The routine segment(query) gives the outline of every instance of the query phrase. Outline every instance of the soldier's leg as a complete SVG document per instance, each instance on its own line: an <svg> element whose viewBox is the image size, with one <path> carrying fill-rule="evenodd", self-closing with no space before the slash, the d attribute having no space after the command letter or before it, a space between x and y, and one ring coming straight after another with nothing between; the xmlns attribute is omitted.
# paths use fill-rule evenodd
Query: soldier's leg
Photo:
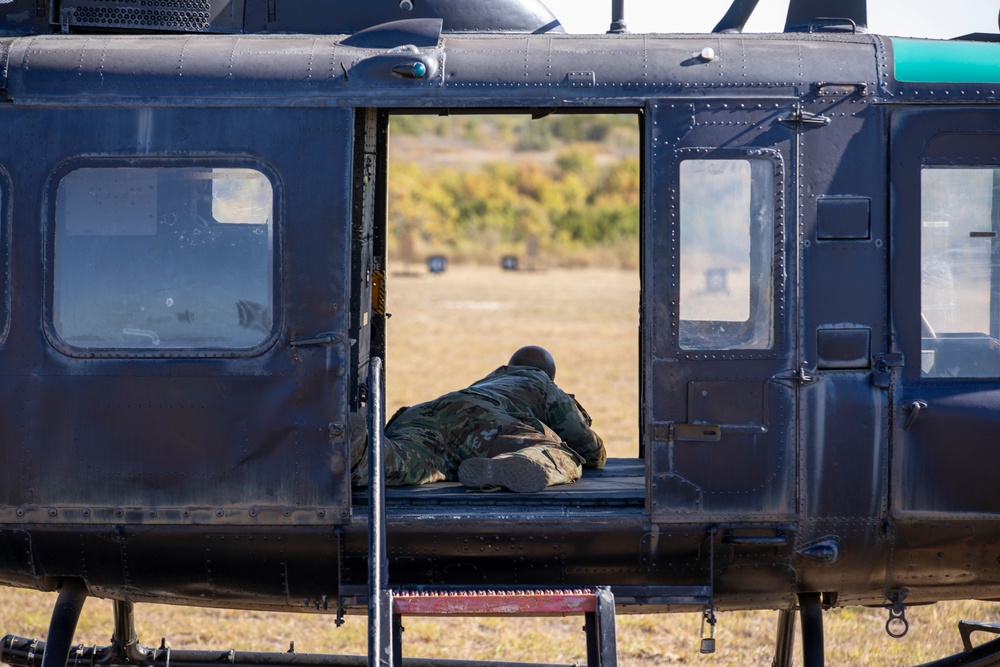
<svg viewBox="0 0 1000 667"><path fill-rule="evenodd" d="M527 422L508 417L498 422L495 427L495 431L486 446L480 448L481 456L493 457L521 450L539 445L562 445L562 440L553 430L540 421Z"/></svg>
<svg viewBox="0 0 1000 667"><path fill-rule="evenodd" d="M447 439L458 446L457 456L461 460L476 457L491 457L516 451L539 444L559 444L563 441L552 429L536 419L520 419L499 410L487 410L477 405L466 404L460 428L454 429L446 434Z"/></svg>
<svg viewBox="0 0 1000 667"><path fill-rule="evenodd" d="M420 444L396 439L390 439L387 435L384 439L384 461L383 468L386 486L395 486L431 483L446 480L445 474L442 472L439 458ZM352 464L352 485L360 487L368 486L369 470L368 465L370 449L366 446L363 451Z"/></svg>
<svg viewBox="0 0 1000 667"><path fill-rule="evenodd" d="M383 467L386 484L392 486L430 483L445 480L447 475L443 471L447 464L442 458L438 442L440 438L432 426L427 423L427 415L434 412L427 404L401 409L389 420L384 432L384 462ZM352 485L357 486L367 486L369 474L368 464L370 451L367 438L366 423L352 419L351 430Z"/></svg>
<svg viewBox="0 0 1000 667"><path fill-rule="evenodd" d="M355 412L349 414L349 440L351 463L351 480L353 486L368 486L368 446L367 417L365 413Z"/></svg>
<svg viewBox="0 0 1000 667"><path fill-rule="evenodd" d="M548 486L576 482L583 473L583 458L564 444L552 430L541 424L541 432L523 424L519 428L507 423L493 441L487 457L475 457L464 460L458 470L459 482L472 488L500 487L523 493L541 490Z"/></svg>

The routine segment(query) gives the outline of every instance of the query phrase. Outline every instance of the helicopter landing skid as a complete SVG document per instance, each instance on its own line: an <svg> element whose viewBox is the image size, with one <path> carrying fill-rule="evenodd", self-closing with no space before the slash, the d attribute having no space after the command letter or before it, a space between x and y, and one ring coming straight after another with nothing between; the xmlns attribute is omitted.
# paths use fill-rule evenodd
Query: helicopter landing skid
<svg viewBox="0 0 1000 667"><path fill-rule="evenodd" d="M0 662L16 667L62 667L68 664L96 664L108 666L143 665L149 667L217 667L222 664L231 667L362 667L368 664L367 656L296 653L293 642L287 652L255 652L228 650L172 650L163 642L159 648L146 648L139 645L135 634L132 602L115 600L115 627L111 646L71 646L75 626L86 597L86 590L81 581L64 584L54 609L47 642L8 635L0 639ZM959 620L958 626L964 647L964 651L915 667L984 667L1000 664L1000 636L975 647L970 636L977 631L1000 635L1000 624ZM822 597L818 594L800 594L799 603L803 641L803 664L807 667L824 666L824 645L822 621ZM793 609L779 611L773 667L791 667L796 617ZM442 660L403 658L404 667L513 667L559 667L554 665L456 660Z"/></svg>
<svg viewBox="0 0 1000 667"><path fill-rule="evenodd" d="M985 632L993 634L1000 634L1000 624L965 621L958 621L958 628L961 635L964 648L962 652L934 661L921 664L916 667L983 667L1000 664L1000 637L991 640L977 646L972 645L971 638L972 632Z"/></svg>

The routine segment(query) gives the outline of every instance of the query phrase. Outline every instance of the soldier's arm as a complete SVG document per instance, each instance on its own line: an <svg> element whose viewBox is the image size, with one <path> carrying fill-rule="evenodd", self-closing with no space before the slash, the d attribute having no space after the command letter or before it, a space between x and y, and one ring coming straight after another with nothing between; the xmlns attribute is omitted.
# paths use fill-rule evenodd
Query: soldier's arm
<svg viewBox="0 0 1000 667"><path fill-rule="evenodd" d="M606 459L606 452L601 437L591 428L592 418L572 395L567 394L553 385L547 404L546 423L575 451L585 458L585 466L600 468L604 466Z"/></svg>

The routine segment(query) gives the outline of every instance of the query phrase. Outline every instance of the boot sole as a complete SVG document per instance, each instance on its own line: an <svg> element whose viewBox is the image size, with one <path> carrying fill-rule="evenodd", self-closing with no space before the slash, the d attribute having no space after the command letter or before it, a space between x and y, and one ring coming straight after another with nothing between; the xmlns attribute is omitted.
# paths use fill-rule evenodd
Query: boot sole
<svg viewBox="0 0 1000 667"><path fill-rule="evenodd" d="M500 458L472 458L462 462L458 471L460 483L468 487L482 489L493 487L500 487L519 493L528 493L541 491L548 486L547 475L540 464L520 456L507 456Z"/></svg>

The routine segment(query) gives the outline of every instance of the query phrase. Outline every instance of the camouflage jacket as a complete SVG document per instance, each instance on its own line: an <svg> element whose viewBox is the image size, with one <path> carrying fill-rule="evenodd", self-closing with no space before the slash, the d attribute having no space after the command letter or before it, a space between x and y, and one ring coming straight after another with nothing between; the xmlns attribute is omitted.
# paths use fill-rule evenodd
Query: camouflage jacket
<svg viewBox="0 0 1000 667"><path fill-rule="evenodd" d="M457 393L485 398L497 402L508 415L530 424L540 422L552 429L568 446L583 457L587 466L601 468L605 463L606 455L602 439L591 427L592 419L576 399L559 388L543 370L526 366L502 366L484 378Z"/></svg>
<svg viewBox="0 0 1000 667"><path fill-rule="evenodd" d="M491 456L490 452L499 450L528 452L541 447L568 446L579 460L570 463L578 469L565 471L567 478L579 479L579 465L601 468L607 459L602 440L590 427L591 418L572 396L559 389L544 371L532 367L504 366L465 389L453 392L427 402L398 410L385 426L385 479L389 485L421 484L456 479L461 462L469 458ZM364 484L367 477L366 464L353 466L354 484Z"/></svg>

